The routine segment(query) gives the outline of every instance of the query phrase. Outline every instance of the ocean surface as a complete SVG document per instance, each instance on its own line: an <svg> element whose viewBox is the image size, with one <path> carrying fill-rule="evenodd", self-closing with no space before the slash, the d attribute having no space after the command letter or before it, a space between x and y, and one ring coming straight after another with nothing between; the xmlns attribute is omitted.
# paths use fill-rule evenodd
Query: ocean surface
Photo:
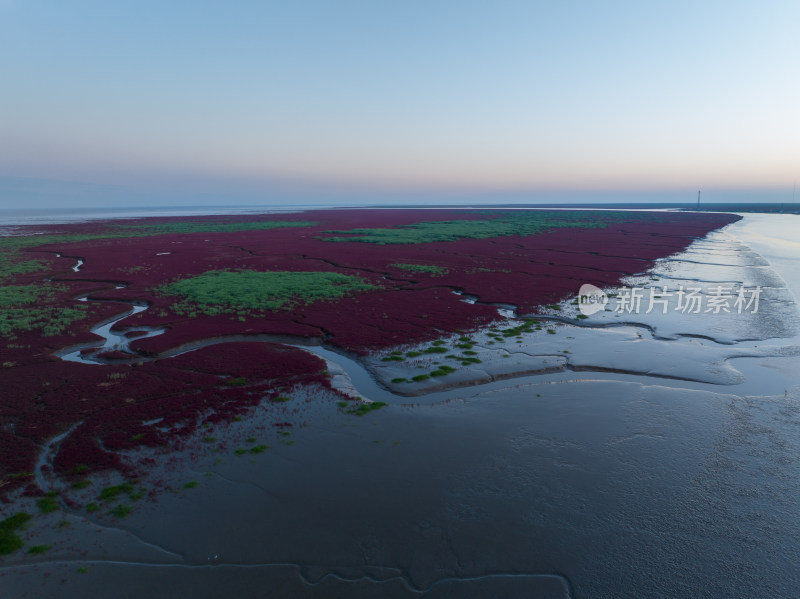
<svg viewBox="0 0 800 599"><path fill-rule="evenodd" d="M272 205L228 205L182 206L104 207L80 208L38 209L0 209L0 236L4 235L3 230L17 226L85 222L94 220L125 219L152 217L215 215L258 214L297 212L311 209L336 208L330 205L270 204Z"/></svg>

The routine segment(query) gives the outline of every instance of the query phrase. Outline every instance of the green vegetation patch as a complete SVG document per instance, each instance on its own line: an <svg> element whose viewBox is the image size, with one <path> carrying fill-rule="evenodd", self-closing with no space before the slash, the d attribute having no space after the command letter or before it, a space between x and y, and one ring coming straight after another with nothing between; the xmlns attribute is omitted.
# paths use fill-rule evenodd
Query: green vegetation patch
<svg viewBox="0 0 800 599"><path fill-rule="evenodd" d="M510 328L501 330L500 332L504 338L520 336L523 333L528 333L533 332L534 328L539 325L539 321L535 319L525 319L523 324ZM500 339L499 337L494 337Z"/></svg>
<svg viewBox="0 0 800 599"><path fill-rule="evenodd" d="M396 361L401 362L405 360L405 356L392 355L388 355L390 356L385 356L381 358L381 361L387 362L392 361Z"/></svg>
<svg viewBox="0 0 800 599"><path fill-rule="evenodd" d="M189 221L187 222L177 222L140 225L112 225L112 229L117 229L125 236L147 236L154 235L211 232L224 233L263 230L291 227L308 227L315 226L317 222L307 221L271 221L237 222L228 223L205 221Z"/></svg>
<svg viewBox="0 0 800 599"><path fill-rule="evenodd" d="M9 336L18 331L28 331L40 328L46 336L61 334L72 322L82 319L86 316L87 305L78 303L73 307L65 308L53 302L55 293L65 291L65 287L52 284L43 283L24 285L8 285L0 286L0 335Z"/></svg>
<svg viewBox="0 0 800 599"><path fill-rule="evenodd" d="M13 277L19 275L40 271L46 269L46 263L41 260L15 260L13 255L0 254L0 280Z"/></svg>
<svg viewBox="0 0 800 599"><path fill-rule="evenodd" d="M366 415L368 413L382 408L388 405L386 402L374 401L376 402L370 402L362 403L352 410L351 409L348 413L360 416Z"/></svg>
<svg viewBox="0 0 800 599"><path fill-rule="evenodd" d="M395 263L388 266L413 273L426 273L435 276L441 276L446 274L450 271L444 267L432 265L415 264L399 263Z"/></svg>
<svg viewBox="0 0 800 599"><path fill-rule="evenodd" d="M129 506L120 504L116 506L116 507L109 511L109 514L115 517L120 518L124 518L132 512L132 508Z"/></svg>
<svg viewBox="0 0 800 599"><path fill-rule="evenodd" d="M422 222L390 228L359 228L345 231L337 230L325 232L340 235L335 237L323 237L324 241L374 243L379 245L392 244L410 244L512 236L528 236L555 229L567 227L574 228L605 228L609 222L618 222L631 219L626 213L616 212L544 211L521 211L486 213L487 218L480 220L459 220Z"/></svg>
<svg viewBox="0 0 800 599"><path fill-rule="evenodd" d="M32 235L30 236L20 236L0 237L0 281L20 275L40 271L46 269L46 263L40 259L24 260L20 252L30 248L48 243L55 238L61 238L67 236L49 235Z"/></svg>
<svg viewBox="0 0 800 599"><path fill-rule="evenodd" d="M423 352L425 354L445 354L449 351L446 347L436 346L426 348Z"/></svg>
<svg viewBox="0 0 800 599"><path fill-rule="evenodd" d="M59 507L57 499L57 493L51 492L43 497L39 498L36 502L37 506L42 513L50 513L57 510Z"/></svg>
<svg viewBox="0 0 800 599"><path fill-rule="evenodd" d="M32 516L24 512L20 512L0 521L0 555L4 555L12 553L22 547L23 543L21 538L17 535L15 531L21 528L30 520Z"/></svg>
<svg viewBox="0 0 800 599"><path fill-rule="evenodd" d="M199 310L206 314L226 312L228 308L244 308L273 310L289 309L298 304L308 304L316 301L337 299L357 292L374 290L383 288L368 283L357 276L331 272L296 272L274 271L266 272L247 270L218 270L210 271L194 277L183 279L161 287L159 291L166 294L180 296L199 305Z"/></svg>
<svg viewBox="0 0 800 599"><path fill-rule="evenodd" d="M105 501L110 501L116 499L119 495L124 493L131 499L135 500L141 497L141 493L136 493L133 484L129 483L123 483L119 485L109 486L103 489L99 495L99 499Z"/></svg>
<svg viewBox="0 0 800 599"><path fill-rule="evenodd" d="M450 366L446 365L441 365L435 370L430 372L430 377L438 377L445 376L456 371L456 369Z"/></svg>

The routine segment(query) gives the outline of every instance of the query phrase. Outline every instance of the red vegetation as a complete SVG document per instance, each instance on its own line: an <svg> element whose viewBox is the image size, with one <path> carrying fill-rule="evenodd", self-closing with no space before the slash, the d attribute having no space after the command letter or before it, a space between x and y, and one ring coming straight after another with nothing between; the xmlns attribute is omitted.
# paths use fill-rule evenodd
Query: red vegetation
<svg viewBox="0 0 800 599"><path fill-rule="evenodd" d="M220 233L173 234L44 246L28 251L26 257L48 259L52 277L68 288L56 300L70 306L76 296L87 294L93 299L148 301L151 309L122 321L118 327L160 326L168 328L163 335L139 339L129 332L132 350L149 359L185 344L221 336L271 334L313 338L360 355L377 348L433 339L446 333L472 329L498 317L492 303L514 304L522 314L575 294L581 284L612 285L624 276L645 271L658 259L682 250L694 239L738 219L733 215L700 213L652 213L597 229L564 228L533 236L387 246L345 242L330 243L317 238L327 230L393 226L424 221L485 218L479 214L446 210L346 210L260 217L192 217L192 221L237 222L248 220L316 220L315 227ZM284 387L325 381L323 362L303 351L276 344L230 342L138 365L91 365L61 361L52 352L96 339L89 328L127 309L120 303L89 302L86 319L74 323L70 332L43 338L38 331L19 334L12 344L0 342L2 361L15 364L0 370L0 477L5 483L0 492L29 483L37 452L48 440L81 422L62 442L53 464L57 473L68 474L83 464L94 470L128 468L118 452L138 446L166 447L206 424L232 418ZM298 271L326 271L357 275L383 288L334 301L300 305L289 311L268 311L241 321L234 315L180 317L169 308L177 299L156 294L153 289L174 279L221 268ZM52 227L52 232L91 233L106 228L109 222ZM442 275L408 272L392 265L400 263L434 265L447 269ZM53 258L54 251L86 261L80 272L71 271L75 258ZM454 289L478 297L477 305L462 302ZM18 277L17 284L38 281L45 275L38 273ZM122 352L108 352L103 357L113 360L130 357ZM116 282L125 282L127 287L114 290ZM148 219L146 224L176 220ZM282 414L281 426L291 425Z"/></svg>

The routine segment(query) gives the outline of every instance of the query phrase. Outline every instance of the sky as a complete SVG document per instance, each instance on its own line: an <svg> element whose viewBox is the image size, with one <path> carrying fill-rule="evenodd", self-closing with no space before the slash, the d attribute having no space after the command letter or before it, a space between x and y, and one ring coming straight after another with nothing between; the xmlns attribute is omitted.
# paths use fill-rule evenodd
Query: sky
<svg viewBox="0 0 800 599"><path fill-rule="evenodd" d="M0 208L146 203L336 203L502 201L693 201L699 188L710 201L790 201L800 174L800 4L795 0L727 1L513 0L294 0L290 1L0 0Z"/></svg>

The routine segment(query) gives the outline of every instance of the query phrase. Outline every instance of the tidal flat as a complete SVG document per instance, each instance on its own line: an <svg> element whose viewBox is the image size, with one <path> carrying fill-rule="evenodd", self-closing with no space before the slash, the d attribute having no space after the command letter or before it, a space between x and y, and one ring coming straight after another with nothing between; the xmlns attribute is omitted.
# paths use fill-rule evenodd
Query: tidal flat
<svg viewBox="0 0 800 599"><path fill-rule="evenodd" d="M511 215L502 211L380 211L358 210L257 217L206 217L180 223L167 219L70 225L5 242L6 286L35 288L3 318L2 474L0 520L30 513L5 525L2 539L21 542L0 561L0 586L13 597L173 596L175 588L187 596L458 597L790 597L800 585L800 493L797 460L800 419L800 329L795 262L786 257L794 225L783 216L654 212ZM618 311L627 288L662 295L681 286L696 287L707 301L718 285L761 289L757 312ZM581 319L575 296L584 282L604 289L610 299L607 309ZM295 273L275 280L256 273Z"/></svg>

